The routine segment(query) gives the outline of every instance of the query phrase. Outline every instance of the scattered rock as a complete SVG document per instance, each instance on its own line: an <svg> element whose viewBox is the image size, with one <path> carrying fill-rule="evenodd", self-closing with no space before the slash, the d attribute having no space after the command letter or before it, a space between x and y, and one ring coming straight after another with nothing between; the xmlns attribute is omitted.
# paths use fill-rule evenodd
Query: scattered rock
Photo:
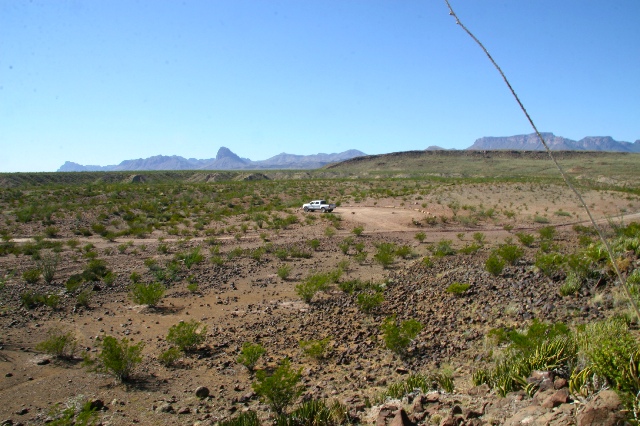
<svg viewBox="0 0 640 426"><path fill-rule="evenodd" d="M204 386L201 386L196 389L195 394L198 398L203 399L208 397L210 393L209 389L208 388Z"/></svg>
<svg viewBox="0 0 640 426"><path fill-rule="evenodd" d="M612 426L624 423L624 414L622 411L622 404L617 394L611 390L603 390L586 404L581 412L577 416L577 426Z"/></svg>

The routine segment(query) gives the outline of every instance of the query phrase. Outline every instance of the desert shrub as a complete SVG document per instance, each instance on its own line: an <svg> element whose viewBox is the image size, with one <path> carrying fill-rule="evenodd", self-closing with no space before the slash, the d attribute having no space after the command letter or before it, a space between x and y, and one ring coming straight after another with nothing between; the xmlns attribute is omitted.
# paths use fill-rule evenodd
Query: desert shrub
<svg viewBox="0 0 640 426"><path fill-rule="evenodd" d="M396 245L392 243L380 243L376 245L377 251L374 256L374 260L380 264L385 269L391 266L394 262L396 255Z"/></svg>
<svg viewBox="0 0 640 426"><path fill-rule="evenodd" d="M565 257L559 253L551 253L537 252L535 260L535 266L545 275L549 277L553 275L561 269L565 261Z"/></svg>
<svg viewBox="0 0 640 426"><path fill-rule="evenodd" d="M301 369L295 370L292 368L289 360L285 358L280 364L278 368L269 377L265 371L261 370L256 373L256 380L252 385L253 390L258 394L263 401L266 402L277 415L283 414L287 407L293 403L302 393L304 389L299 383L301 376Z"/></svg>
<svg viewBox="0 0 640 426"><path fill-rule="evenodd" d="M434 265L432 259L428 256L424 256L421 262L422 265L427 268L431 268Z"/></svg>
<svg viewBox="0 0 640 426"><path fill-rule="evenodd" d="M508 264L513 265L525 254L522 248L514 244L501 244L495 251L496 254L505 260Z"/></svg>
<svg viewBox="0 0 640 426"><path fill-rule="evenodd" d="M244 411L237 415L236 417L218 422L218 426L260 426L260 421L255 411L249 410L248 411Z"/></svg>
<svg viewBox="0 0 640 426"><path fill-rule="evenodd" d="M544 216L536 215L535 215L533 219L534 222L537 223L545 224L550 222L548 218Z"/></svg>
<svg viewBox="0 0 640 426"><path fill-rule="evenodd" d="M358 306L362 312L369 313L373 311L381 305L384 300L384 296L381 292L377 291L372 293L366 292L359 293L357 297L357 302Z"/></svg>
<svg viewBox="0 0 640 426"><path fill-rule="evenodd" d="M115 377L117 381L124 382L131 378L134 369L142 360L142 350L145 344L142 342L132 345L126 337L119 341L114 337L108 335L103 338L101 345L101 351L93 361L88 360L86 361L94 365L94 370L109 374Z"/></svg>
<svg viewBox="0 0 640 426"><path fill-rule="evenodd" d="M353 257L355 261L362 265L365 262L368 255L368 253L364 251L358 251Z"/></svg>
<svg viewBox="0 0 640 426"><path fill-rule="evenodd" d="M47 339L37 344L35 349L54 356L58 358L69 359L73 359L77 346L77 339L73 336L72 332L64 332L60 329L55 328L49 331Z"/></svg>
<svg viewBox="0 0 640 426"><path fill-rule="evenodd" d="M78 402L76 403L67 405L66 409L62 409L59 404L56 404L48 410L48 414L47 425L54 426L88 426L96 424L97 408L90 400L83 403Z"/></svg>
<svg viewBox="0 0 640 426"><path fill-rule="evenodd" d="M452 241L448 240L442 239L432 248L432 252L434 256L438 257L442 257L452 255L456 253L452 246Z"/></svg>
<svg viewBox="0 0 640 426"><path fill-rule="evenodd" d="M90 288L86 288L80 292L76 297L75 305L78 307L88 307L90 303L91 297L93 293L91 289Z"/></svg>
<svg viewBox="0 0 640 426"><path fill-rule="evenodd" d="M249 342L245 342L237 359L237 363L238 362L246 367L249 371L253 371L254 368L260 357L266 353L266 350L259 344L253 344Z"/></svg>
<svg viewBox="0 0 640 426"><path fill-rule="evenodd" d="M482 245L477 243L471 243L460 249L459 250L460 253L468 255L471 254L477 253L482 247Z"/></svg>
<svg viewBox="0 0 640 426"><path fill-rule="evenodd" d="M409 258L413 256L413 252L411 248L407 245L402 245L396 249L396 256L405 259Z"/></svg>
<svg viewBox="0 0 640 426"><path fill-rule="evenodd" d="M302 402L299 407L294 410L290 413L279 416L275 422L275 426L294 426L309 425L326 426L350 424L349 420L348 409L337 401L328 406L323 400L316 400L312 399L307 401Z"/></svg>
<svg viewBox="0 0 640 426"><path fill-rule="evenodd" d="M353 228L352 233L357 236L361 236L364 230L365 229L361 226L356 226L358 227Z"/></svg>
<svg viewBox="0 0 640 426"><path fill-rule="evenodd" d="M309 246L315 251L317 251L320 246L320 241L317 239L312 239L308 241Z"/></svg>
<svg viewBox="0 0 640 426"><path fill-rule="evenodd" d="M83 282L83 278L81 274L74 274L69 277L65 284L66 291L69 293L75 293L81 286Z"/></svg>
<svg viewBox="0 0 640 426"><path fill-rule="evenodd" d="M414 319L410 319L402 322L398 326L396 323L395 313L392 317L388 317L382 324L381 329L384 335L385 347L400 355L406 355L406 350L411 342L419 333L422 329L423 325Z"/></svg>
<svg viewBox="0 0 640 426"><path fill-rule="evenodd" d="M476 232L473 234L473 238L476 243L483 245L485 242L485 234L481 232Z"/></svg>
<svg viewBox="0 0 640 426"><path fill-rule="evenodd" d="M204 260L204 256L200 252L200 247L196 247L188 252L180 252L175 255L175 259L179 261L184 263L185 266L189 269L194 265L200 263Z"/></svg>
<svg viewBox="0 0 640 426"><path fill-rule="evenodd" d="M325 358L328 346L330 342L330 338L328 337L321 340L303 340L299 341L299 344L302 349L305 356L319 360Z"/></svg>
<svg viewBox="0 0 640 426"><path fill-rule="evenodd" d="M290 265L284 265L280 266L277 270L277 274L281 279L286 280L290 275L292 268Z"/></svg>
<svg viewBox="0 0 640 426"><path fill-rule="evenodd" d="M307 303L309 303L317 292L327 290L331 281L330 275L326 273L317 273L309 276L295 287L296 293Z"/></svg>
<svg viewBox="0 0 640 426"><path fill-rule="evenodd" d="M142 277L140 273L136 271L133 271L130 275L129 277L132 283L133 284L137 284L141 282L142 281Z"/></svg>
<svg viewBox="0 0 640 426"><path fill-rule="evenodd" d="M294 258L303 258L308 259L312 257L312 253L297 247L292 247L289 251L289 255Z"/></svg>
<svg viewBox="0 0 640 426"><path fill-rule="evenodd" d="M456 296L461 296L470 288L470 284L466 283L455 282L451 284L446 288L446 292L450 293Z"/></svg>
<svg viewBox="0 0 640 426"><path fill-rule="evenodd" d="M170 327L166 339L169 343L173 344L181 350L185 352L193 351L201 344L205 341L207 327L194 320L186 322L181 321L177 324Z"/></svg>
<svg viewBox="0 0 640 426"><path fill-rule="evenodd" d="M151 307L157 305L164 295L165 289L164 285L157 282L147 284L143 283L138 283L133 285L129 295L134 303L142 305L147 305Z"/></svg>
<svg viewBox="0 0 640 426"><path fill-rule="evenodd" d="M106 265L105 260L95 258L91 259L85 267L82 273L83 280L89 282L96 281L100 281L104 277L110 272Z"/></svg>
<svg viewBox="0 0 640 426"><path fill-rule="evenodd" d="M34 284L38 282L40 278L41 274L41 270L38 268L33 268L27 270L23 272L22 276L26 283L30 284Z"/></svg>
<svg viewBox="0 0 640 426"><path fill-rule="evenodd" d="M426 238L426 233L421 231L415 234L414 238L421 243L423 243Z"/></svg>
<svg viewBox="0 0 640 426"><path fill-rule="evenodd" d="M59 256L56 254L45 254L47 255L42 255L39 264L39 269L41 270L42 276L44 280L47 284L51 284L54 280L59 262Z"/></svg>
<svg viewBox="0 0 640 426"><path fill-rule="evenodd" d="M547 227L540 228L538 231L541 240L545 240L550 241L554 239L556 234L556 230L555 227L551 226L545 226Z"/></svg>
<svg viewBox="0 0 640 426"><path fill-rule="evenodd" d="M334 236L336 234L336 230L334 227L330 226L329 226L325 228L325 233L324 231L325 236L330 238Z"/></svg>
<svg viewBox="0 0 640 426"><path fill-rule="evenodd" d="M348 237L338 244L338 245L343 254L348 254L349 249L351 246L353 242L353 239L350 237Z"/></svg>
<svg viewBox="0 0 640 426"><path fill-rule="evenodd" d="M277 258L284 261L285 260L289 257L289 250L285 248L277 248L274 253Z"/></svg>
<svg viewBox="0 0 640 426"><path fill-rule="evenodd" d="M32 309L36 307L44 304L46 299L46 295L37 292L31 291L26 291L21 293L20 297L21 305L28 309Z"/></svg>
<svg viewBox="0 0 640 426"><path fill-rule="evenodd" d="M518 232L515 234L521 244L527 247L531 247L534 243L535 239L534 235L528 233L522 232Z"/></svg>
<svg viewBox="0 0 640 426"><path fill-rule="evenodd" d="M582 281L580 277L576 274L574 272L570 272L565 279L564 283L560 287L559 292L561 296L567 296L575 294L581 289L582 285Z"/></svg>
<svg viewBox="0 0 640 426"><path fill-rule="evenodd" d="M159 362L166 367L169 367L175 364L182 355L182 351L176 347L172 347L162 352L158 357Z"/></svg>
<svg viewBox="0 0 640 426"><path fill-rule="evenodd" d="M505 261L496 253L492 252L485 262L485 269L494 276L499 276L504 269L505 265Z"/></svg>
<svg viewBox="0 0 640 426"><path fill-rule="evenodd" d="M364 290L368 288L369 284L358 279L352 279L354 280L349 280L341 282L338 285L340 289L346 293L351 294Z"/></svg>

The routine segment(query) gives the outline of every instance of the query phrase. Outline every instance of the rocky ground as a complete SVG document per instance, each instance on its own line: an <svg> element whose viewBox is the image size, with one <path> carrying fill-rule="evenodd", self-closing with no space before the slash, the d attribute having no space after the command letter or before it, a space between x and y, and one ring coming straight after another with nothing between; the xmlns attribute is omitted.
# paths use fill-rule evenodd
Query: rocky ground
<svg viewBox="0 0 640 426"><path fill-rule="evenodd" d="M2 293L0 369L0 420L7 424L42 424L50 420L50 408L92 399L101 406L99 421L104 425L155 424L214 424L251 408L265 422L269 420L269 409L252 390L254 374L235 361L244 342L260 343L267 351L256 368L273 368L285 357L302 370L305 398L335 399L345 404L353 420L378 424L605 424L620 415L619 402L613 392L602 392L594 401L572 399L562 378L548 377L534 399L517 392L502 398L485 387L472 387L471 372L489 363L492 351L499 350L485 336L496 327L525 327L532 319L576 325L601 319L625 308L620 293L608 282L582 289L578 295L562 297L558 293L561 276L548 278L532 266L538 245L525 249L524 258L495 278L483 267L491 249L520 231L534 233L542 225L531 218L550 209L570 212L566 215L547 215L558 231L554 242L569 252L577 243L577 235L570 226L585 219L579 208L561 192L545 198L503 187L455 187L446 195L461 201L493 196L485 205L512 199L514 217L499 216L468 225L452 220L455 212L446 203L423 205L393 199L370 201L338 208L335 213L341 220L335 235L326 235L327 222L304 223L305 213L296 211L300 223L262 237L254 230L240 236L220 236L215 239L224 263L213 264L210 238L183 239L157 233L143 239L106 240L98 237L79 238L79 247L64 246L56 279L51 283L26 284L21 273L35 265L30 256L0 256L0 276L8 276ZM136 271L144 281L153 280L145 259L165 265L176 253L201 247L206 260L179 272L179 277L156 308L136 305L129 299L130 275ZM90 371L80 363L83 355L96 356L104 334L144 343L144 359L129 384L117 384L112 377ZM295 292L295 285L311 273L333 270L341 264L344 270L341 280L358 279L384 285L384 302L370 312L362 312L354 297L334 286L305 304ZM74 298L65 292L64 281L87 265L82 250L89 242L117 277L111 285L94 282L89 306L75 307ZM445 369L453 371L455 392L413 393L399 401L378 401L377 396L390 385L413 373L436 372ZM158 355L167 348L167 329L180 321L193 319L207 326L207 340L193 353L182 357L172 368L158 362ZM379 324L394 313L399 320L412 318L425 325L403 358L384 348ZM74 359L62 362L35 349L53 327L71 331L81 344ZM594 193L588 198L599 218L635 214L640 208L638 200L610 193ZM228 259L235 248L256 249L270 243L271 249L297 247L311 252L311 258L279 260L270 250L258 259L246 254ZM412 253L386 269L371 259L380 241L410 246ZM45 306L28 309L20 305L20 295L27 289L60 294L62 302L56 310ZM486 237L482 246L476 253L434 257L429 248L445 239L458 249L471 244L479 231ZM326 338L331 342L325 358L318 360L306 357L298 342ZM369 255L363 263L355 261L353 249L344 254L339 245L348 237L363 243ZM43 231L35 224L23 227L13 240L22 245ZM467 292L458 297L444 290L454 281L471 284ZM278 278L277 269L287 263L292 269L288 279ZM74 237L60 221L58 241ZM317 250L310 249L307 242L315 237L321 243ZM422 243L414 238L421 230L428 235ZM451 217L429 224L426 217ZM361 226L364 232L357 237L352 231ZM433 265L424 264L423 257L430 256ZM186 286L197 283L195 292Z"/></svg>

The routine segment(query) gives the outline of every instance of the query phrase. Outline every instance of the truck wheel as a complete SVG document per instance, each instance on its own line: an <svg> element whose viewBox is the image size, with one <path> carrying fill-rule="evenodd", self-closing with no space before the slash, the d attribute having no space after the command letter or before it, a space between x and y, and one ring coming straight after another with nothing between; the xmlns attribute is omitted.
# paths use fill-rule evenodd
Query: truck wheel
<svg viewBox="0 0 640 426"><path fill-rule="evenodd" d="M327 212L326 211L326 210L323 206L321 209L322 214L323 213Z"/></svg>
<svg viewBox="0 0 640 426"><path fill-rule="evenodd" d="M303 211L304 209L304 212L308 212L309 210L309 208L308 207L304 207Z"/></svg>

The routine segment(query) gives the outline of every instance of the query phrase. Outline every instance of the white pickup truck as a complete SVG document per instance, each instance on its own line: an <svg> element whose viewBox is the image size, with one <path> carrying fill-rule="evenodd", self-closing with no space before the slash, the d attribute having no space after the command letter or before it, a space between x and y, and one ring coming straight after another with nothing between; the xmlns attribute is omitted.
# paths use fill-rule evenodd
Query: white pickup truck
<svg viewBox="0 0 640 426"><path fill-rule="evenodd" d="M305 212L318 210L322 212L331 212L335 209L336 205L327 203L325 200L315 200L305 204L304 203L302 207Z"/></svg>

